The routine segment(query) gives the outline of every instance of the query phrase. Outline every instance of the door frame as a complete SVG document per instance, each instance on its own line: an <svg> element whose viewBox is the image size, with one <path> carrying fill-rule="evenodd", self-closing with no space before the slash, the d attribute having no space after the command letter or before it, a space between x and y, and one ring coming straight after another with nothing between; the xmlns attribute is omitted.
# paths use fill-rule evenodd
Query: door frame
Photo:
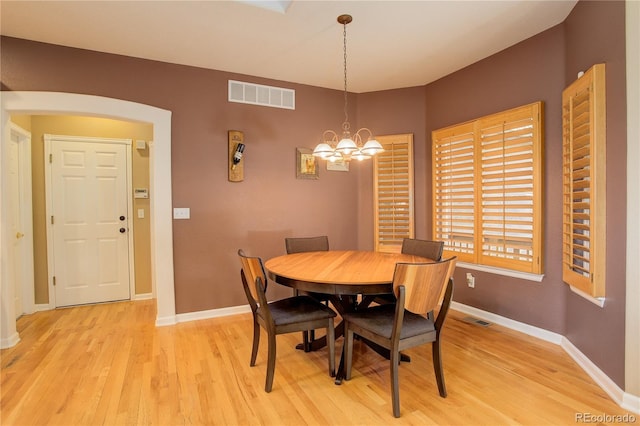
<svg viewBox="0 0 640 426"><path fill-rule="evenodd" d="M23 259L20 279L21 285L21 305L22 314L30 314L34 312L35 301L34 288L33 232L32 197L31 149L31 133L14 123L10 123L9 129L10 131L9 138L15 135L18 139L20 154L19 176L21 188L20 201L20 218L22 226L22 231L25 235L20 253L13 252L8 255L12 256L19 255Z"/></svg>
<svg viewBox="0 0 640 426"><path fill-rule="evenodd" d="M173 249L173 240L171 150L171 111L143 104L105 97L72 93L25 91L0 91L0 121L2 141L10 138L10 118L11 114L85 115L149 123L153 125L154 141L150 145L150 204L152 284L156 297L157 314L155 326L176 325ZM3 313L0 317L0 348L7 348L16 345L20 339L16 330L13 286L8 285L7 268L0 263L0 304ZM2 259L6 258L8 243L7 234L5 178L1 172L0 177L1 196L0 201L0 238ZM7 143L0 143L0 170L5 170Z"/></svg>
<svg viewBox="0 0 640 426"><path fill-rule="evenodd" d="M133 217L133 201L131 197L133 193L132 174L132 156L131 151L132 139L109 138L103 137L89 137L62 135L44 134L45 159L48 158L52 151L52 144L56 141L73 142L80 143L87 142L126 145L126 183L128 228L127 237L128 253L129 297L128 301L135 298L135 264L134 260L133 231L134 224ZM57 307L55 288L53 284L53 278L55 269L54 258L54 253L53 228L50 220L46 220L47 246L47 260L49 301L48 308L53 309ZM45 183L46 217L50 217L53 213L52 194L52 183L51 179L52 165L49 161L44 162Z"/></svg>

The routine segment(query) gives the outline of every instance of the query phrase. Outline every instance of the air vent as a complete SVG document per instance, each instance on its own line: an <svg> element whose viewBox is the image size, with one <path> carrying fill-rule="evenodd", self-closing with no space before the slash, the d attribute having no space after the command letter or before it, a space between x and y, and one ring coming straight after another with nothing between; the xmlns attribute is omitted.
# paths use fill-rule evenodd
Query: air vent
<svg viewBox="0 0 640 426"><path fill-rule="evenodd" d="M257 105L271 107L295 110L295 90L231 80L229 80L228 95L229 102L233 102Z"/></svg>
<svg viewBox="0 0 640 426"><path fill-rule="evenodd" d="M491 323L480 319L468 316L469 317L464 317L462 320L465 322L478 325L485 327L487 327L491 325Z"/></svg>

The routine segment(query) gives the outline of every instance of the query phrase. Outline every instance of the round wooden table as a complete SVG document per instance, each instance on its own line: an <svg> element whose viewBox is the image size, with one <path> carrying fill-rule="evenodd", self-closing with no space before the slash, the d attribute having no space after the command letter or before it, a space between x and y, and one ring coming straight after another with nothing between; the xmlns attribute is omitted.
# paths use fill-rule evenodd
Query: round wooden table
<svg viewBox="0 0 640 426"><path fill-rule="evenodd" d="M367 307L377 294L392 293L395 267L396 263L413 263L434 262L434 260L414 255L406 254L348 250L350 251L323 251L289 254L266 260L265 267L268 278L279 284L307 292L328 294L335 309L342 314ZM297 348L307 350L316 350L326 345L325 336L312 341L308 347L301 344ZM344 360L342 356L335 381L339 385L344 378ZM388 357L388 351L364 339L362 340L382 355ZM344 334L344 325L341 321L335 329L335 336L338 337ZM408 356L401 356L402 361L409 361ZM363 295L362 299L358 302L357 295Z"/></svg>
<svg viewBox="0 0 640 426"><path fill-rule="evenodd" d="M433 262L433 260L414 255L407 254L349 250L347 251L323 251L298 253L280 256L268 260L265 264L268 277L272 280L280 284L304 291L334 295L365 295L391 293L393 277L396 263L408 263Z"/></svg>

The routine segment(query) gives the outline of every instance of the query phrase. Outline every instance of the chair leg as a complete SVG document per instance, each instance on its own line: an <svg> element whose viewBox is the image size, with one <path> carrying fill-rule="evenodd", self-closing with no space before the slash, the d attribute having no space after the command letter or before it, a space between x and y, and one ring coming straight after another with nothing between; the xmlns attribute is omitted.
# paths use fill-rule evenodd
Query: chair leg
<svg viewBox="0 0 640 426"><path fill-rule="evenodd" d="M329 359L329 373L331 377L335 377L335 339L334 322L332 317L328 321L327 331L326 333L328 345Z"/></svg>
<svg viewBox="0 0 640 426"><path fill-rule="evenodd" d="M276 354L276 338L275 333L269 333L268 338L268 354L267 371L265 389L266 392L271 392L273 383L275 366Z"/></svg>
<svg viewBox="0 0 640 426"><path fill-rule="evenodd" d="M398 379L399 371L400 355L399 351L391 350L390 359L391 390L392 396L393 413L396 418L400 417L399 385L399 377Z"/></svg>
<svg viewBox="0 0 640 426"><path fill-rule="evenodd" d="M303 348L304 352L310 352L311 348L310 350L311 344L310 346L309 332L305 330L305 331L302 332Z"/></svg>
<svg viewBox="0 0 640 426"><path fill-rule="evenodd" d="M353 343L354 335L353 331L348 328L347 321L344 324L344 345L343 349L344 365L344 375L345 380L350 380L351 378L352 359L353 349Z"/></svg>
<svg viewBox="0 0 640 426"><path fill-rule="evenodd" d="M250 366L255 366L258 350L260 338L260 326L258 322L254 319L254 323L253 344L252 351L251 355Z"/></svg>
<svg viewBox="0 0 640 426"><path fill-rule="evenodd" d="M437 382L439 393L442 398L446 397L447 395L444 377L441 355L440 342L438 338L432 343L432 355L434 367L434 370Z"/></svg>

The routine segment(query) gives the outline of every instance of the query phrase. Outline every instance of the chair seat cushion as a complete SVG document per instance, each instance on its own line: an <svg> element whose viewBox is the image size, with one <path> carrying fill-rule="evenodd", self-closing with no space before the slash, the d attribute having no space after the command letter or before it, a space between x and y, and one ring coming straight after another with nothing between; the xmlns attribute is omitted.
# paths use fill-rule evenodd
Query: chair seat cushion
<svg viewBox="0 0 640 426"><path fill-rule="evenodd" d="M342 318L357 326L366 329L376 334L390 339L392 331L395 314L395 305L388 304L373 307L354 313L345 313ZM432 320L405 310L400 339L404 339L423 334L433 332L435 337L435 326Z"/></svg>
<svg viewBox="0 0 640 426"><path fill-rule="evenodd" d="M297 296L283 299L269 303L269 309L273 318L275 325L279 325L332 318L336 317L336 313L330 308L309 296ZM257 313L260 316L262 308L258 308Z"/></svg>

